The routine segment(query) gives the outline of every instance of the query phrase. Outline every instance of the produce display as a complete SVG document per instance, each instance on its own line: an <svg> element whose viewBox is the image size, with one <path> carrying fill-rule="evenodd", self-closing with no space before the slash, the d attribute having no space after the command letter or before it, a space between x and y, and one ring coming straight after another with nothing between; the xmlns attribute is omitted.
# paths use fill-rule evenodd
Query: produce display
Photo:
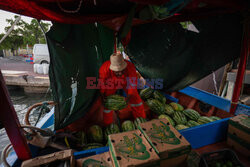
<svg viewBox="0 0 250 167"><path fill-rule="evenodd" d="M108 135L118 133L120 132L119 126L117 124L113 123L111 124L107 127L106 127L104 135L105 135L105 139L107 140L108 139Z"/></svg>
<svg viewBox="0 0 250 167"><path fill-rule="evenodd" d="M188 153L182 155L178 153L178 162L175 158L164 157L164 155L172 155L170 154L162 154L170 150L175 150L178 144L172 142L176 142L169 130L170 129L182 130L220 120L221 118L214 116L203 116L197 111L193 109L187 108L177 103L173 102L169 103L163 94L150 88L146 88L139 93L152 112L150 118L151 121L147 122L147 120L141 117L136 118L134 121L128 120L122 120L120 125L113 123L104 128L97 125L92 125L86 132L88 133L80 132L76 133L77 140L83 150L95 149L100 147L109 146L115 156L111 159L120 162L117 158L121 157L122 160L129 157L130 160L135 159L134 161L139 162L137 159L146 157L146 153L144 150L139 152L142 148L138 142L140 142L141 136L123 137L124 134L132 134L136 131L144 129L147 135L147 139L154 142L149 142L156 150L161 160L160 161L161 166L166 166L166 164L173 164L186 161L186 157ZM119 110L127 106L124 97L117 95L107 96L105 100L105 107L114 110ZM218 160L208 163L208 167L225 167L238 166L235 162L228 159L221 159L223 160ZM159 126L155 124L160 121L157 118L163 123ZM170 145L167 147L162 147L163 143ZM101 164L104 162L102 158L98 163ZM162 129L164 125L165 125L166 129ZM149 126L154 119L153 124ZM144 125L148 125L147 129ZM115 142L111 142L112 138ZM184 140L184 137L179 139ZM145 163L148 163L145 159ZM165 121L161 119L166 119ZM168 126L170 124L173 126Z"/></svg>
<svg viewBox="0 0 250 167"><path fill-rule="evenodd" d="M222 119L216 116L210 116L212 117L208 117L214 121Z"/></svg>
<svg viewBox="0 0 250 167"><path fill-rule="evenodd" d="M182 130L183 129L190 128L188 126L180 124L179 124L174 127L178 130Z"/></svg>
<svg viewBox="0 0 250 167"><path fill-rule="evenodd" d="M165 96L158 91L154 91L153 96L154 98L165 104L166 103L166 99Z"/></svg>
<svg viewBox="0 0 250 167"><path fill-rule="evenodd" d="M167 119L172 126L175 126L175 123L173 119L169 116L167 115L163 114L158 117L159 119L163 118Z"/></svg>
<svg viewBox="0 0 250 167"><path fill-rule="evenodd" d="M174 114L174 110L170 105L166 104L165 105L165 113L168 115L173 115Z"/></svg>
<svg viewBox="0 0 250 167"><path fill-rule="evenodd" d="M198 122L191 120L189 120L186 125L189 127L192 127L200 125Z"/></svg>
<svg viewBox="0 0 250 167"><path fill-rule="evenodd" d="M90 127L88 131L88 141L95 143L102 143L103 141L103 134L102 129L101 127L97 125L94 125Z"/></svg>
<svg viewBox="0 0 250 167"><path fill-rule="evenodd" d="M151 111L152 111L157 114L159 115L161 114L165 114L165 105L158 100L156 99L148 99L146 102L146 104L150 107Z"/></svg>
<svg viewBox="0 0 250 167"><path fill-rule="evenodd" d="M220 117L214 116L209 117L205 116L201 116L198 112L193 109L186 109L181 105L177 103L173 102L166 104L166 99L163 94L156 90L154 90L150 88L146 88L142 90L141 90L140 94L143 100L145 100L151 111L157 115L158 115L158 118L164 118L168 120L173 127L174 125L176 129L180 130L192 127L199 126L199 125L204 124L222 119Z"/></svg>
<svg viewBox="0 0 250 167"><path fill-rule="evenodd" d="M122 96L118 95L114 94L116 95L111 95L106 97L104 100L104 107L110 110L118 111L119 110L126 108L127 104L125 98Z"/></svg>
<svg viewBox="0 0 250 167"><path fill-rule="evenodd" d="M200 124L205 124L211 122L213 122L213 120L206 116L201 116L198 120L197 122Z"/></svg>
<svg viewBox="0 0 250 167"><path fill-rule="evenodd" d="M105 145L98 143L88 143L90 144L86 144L83 148L83 150L87 150L97 148L102 147Z"/></svg>
<svg viewBox="0 0 250 167"><path fill-rule="evenodd" d="M169 105L176 111L183 111L184 110L183 106L177 103L173 102L172 101Z"/></svg>
<svg viewBox="0 0 250 167"><path fill-rule="evenodd" d="M154 90L152 88L148 87L149 88L146 88L140 91L140 97L144 100L149 99L153 94Z"/></svg>
<svg viewBox="0 0 250 167"><path fill-rule="evenodd" d="M197 121L200 117L200 114L196 111L192 109L187 109L183 111L183 114L189 118L191 120Z"/></svg>
<svg viewBox="0 0 250 167"><path fill-rule="evenodd" d="M180 130L205 124L210 122L220 120L221 118L214 116L209 117L205 116L201 116L198 112L193 109L186 109L181 105L177 103L173 102L167 104L165 96L161 93L150 88L142 89L140 93L141 98L145 100L146 103L154 114L158 116L159 119L163 118L167 120L174 127L178 130ZM98 125L94 125L89 128L86 135L83 131L77 132L75 135L79 144L85 149L90 149L94 148L103 147L106 143L109 135L118 133L123 132L132 131L139 128L139 124L146 122L147 120L143 118L139 117L134 120L133 122L129 120L125 120L119 127L117 124L113 123L108 126L104 129ZM126 103L125 98L119 95L112 95L105 98L104 106L112 110L119 110L126 107Z"/></svg>
<svg viewBox="0 0 250 167"><path fill-rule="evenodd" d="M178 124L186 125L185 124L187 123L187 119L185 115L184 116L183 112L177 111L175 113L174 111L173 117L174 121Z"/></svg>
<svg viewBox="0 0 250 167"><path fill-rule="evenodd" d="M135 130L135 126L133 122L129 120L125 121L122 123L122 128L123 132L125 132Z"/></svg>

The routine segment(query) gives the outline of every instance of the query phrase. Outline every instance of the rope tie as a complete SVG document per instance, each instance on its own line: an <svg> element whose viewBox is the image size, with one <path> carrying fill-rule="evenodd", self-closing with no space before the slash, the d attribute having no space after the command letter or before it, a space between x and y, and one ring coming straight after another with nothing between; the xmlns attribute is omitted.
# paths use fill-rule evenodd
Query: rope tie
<svg viewBox="0 0 250 167"><path fill-rule="evenodd" d="M60 0L57 0L57 4L61 11L65 12L66 13L72 13L70 14L79 12L80 9L82 4L83 0L80 0L80 1L76 10L67 10L62 7L59 1ZM96 3L95 4L96 6Z"/></svg>
<svg viewBox="0 0 250 167"><path fill-rule="evenodd" d="M117 53L117 46L116 35L116 31L114 34L114 53Z"/></svg>

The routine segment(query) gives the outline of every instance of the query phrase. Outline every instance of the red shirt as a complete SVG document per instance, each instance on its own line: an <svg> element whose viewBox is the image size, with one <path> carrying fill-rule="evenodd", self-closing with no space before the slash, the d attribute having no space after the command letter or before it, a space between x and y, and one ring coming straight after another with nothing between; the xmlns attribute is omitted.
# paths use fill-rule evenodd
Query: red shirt
<svg viewBox="0 0 250 167"><path fill-rule="evenodd" d="M99 82L103 82L105 86L106 87L100 86L100 89L101 93L107 96L115 93L117 89L124 89L128 95L129 95L133 94L136 89L137 92L137 75L135 66L130 62L126 60L124 61L127 63L127 67L123 70L123 72L122 76L118 77L115 75L114 71L110 70L110 65L111 63L109 59L108 61L104 62L100 68L99 71ZM129 85L128 83L129 81Z"/></svg>

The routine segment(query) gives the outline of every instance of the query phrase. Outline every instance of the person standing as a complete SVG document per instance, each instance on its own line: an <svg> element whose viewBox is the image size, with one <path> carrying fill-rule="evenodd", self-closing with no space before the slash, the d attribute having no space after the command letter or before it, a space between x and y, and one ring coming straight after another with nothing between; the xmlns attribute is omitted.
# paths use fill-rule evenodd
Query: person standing
<svg viewBox="0 0 250 167"><path fill-rule="evenodd" d="M138 79L135 66L130 62L126 60L124 60L123 55L120 53L115 53L110 56L110 60L107 61L103 63L99 70L99 79L105 85L100 87L100 91L103 98L110 95L116 94L117 90L122 89L126 94L127 95L126 100L130 105L132 110L132 112L134 119L138 117L146 118L146 116L142 100L139 95L137 89L137 81ZM105 126L109 125L109 124L113 123L113 111L109 110L106 108L104 108L103 115L103 122Z"/></svg>

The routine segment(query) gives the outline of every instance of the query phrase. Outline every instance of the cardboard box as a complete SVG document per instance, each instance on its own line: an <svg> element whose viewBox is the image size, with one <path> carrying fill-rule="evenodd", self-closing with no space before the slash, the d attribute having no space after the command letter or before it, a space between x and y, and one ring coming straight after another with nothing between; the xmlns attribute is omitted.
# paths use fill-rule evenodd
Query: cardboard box
<svg viewBox="0 0 250 167"><path fill-rule="evenodd" d="M31 167L43 165L50 164L56 161L64 161L68 160L70 166L74 166L75 164L75 160L73 154L73 150L63 150L65 151L61 151L49 154L42 156L37 157L32 159L27 160L22 163L21 167Z"/></svg>
<svg viewBox="0 0 250 167"><path fill-rule="evenodd" d="M234 135L240 138L250 144L250 116L245 115L241 114L242 115L238 115L234 117L229 120L229 124L228 133L231 133L229 134Z"/></svg>
<svg viewBox="0 0 250 167"><path fill-rule="evenodd" d="M76 163L77 167L92 167L96 166L109 167L113 167L113 165L110 154L109 152L105 152L105 153L100 154L84 158L83 158L76 160Z"/></svg>
<svg viewBox="0 0 250 167"><path fill-rule="evenodd" d="M169 167L181 165L181 164L185 163L189 152L191 151L191 147L189 142L173 127L170 124L166 119L159 119L157 120L153 120L143 123L140 124L139 128L146 138L151 145L155 150L160 157L161 159L160 166L165 166Z"/></svg>
<svg viewBox="0 0 250 167"><path fill-rule="evenodd" d="M147 141L142 133L138 130L134 130L134 131L125 132L117 134L113 134L109 135L108 139L110 151L114 165L117 167L140 166L153 166L158 164L160 159L159 157L154 150Z"/></svg>

